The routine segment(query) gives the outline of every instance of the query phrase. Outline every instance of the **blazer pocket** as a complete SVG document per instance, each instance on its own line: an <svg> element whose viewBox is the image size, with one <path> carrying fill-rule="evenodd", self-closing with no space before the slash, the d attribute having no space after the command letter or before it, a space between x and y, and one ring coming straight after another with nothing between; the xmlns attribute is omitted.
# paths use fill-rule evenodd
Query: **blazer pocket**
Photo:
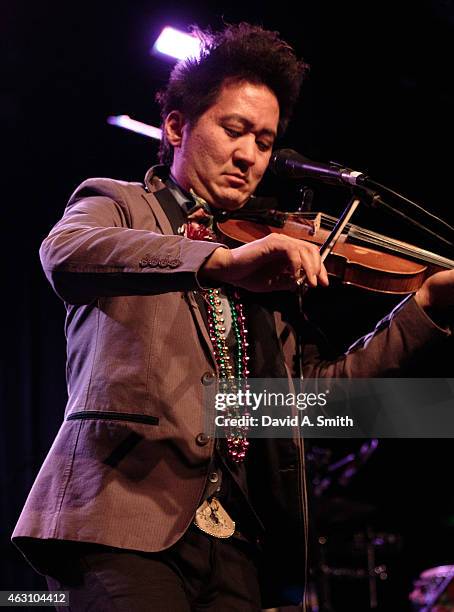
<svg viewBox="0 0 454 612"><path fill-rule="evenodd" d="M156 426L159 425L159 418L155 416L142 414L108 411L87 410L89 411L82 411L71 413L65 420L111 420L135 422L139 423L152 425Z"/></svg>

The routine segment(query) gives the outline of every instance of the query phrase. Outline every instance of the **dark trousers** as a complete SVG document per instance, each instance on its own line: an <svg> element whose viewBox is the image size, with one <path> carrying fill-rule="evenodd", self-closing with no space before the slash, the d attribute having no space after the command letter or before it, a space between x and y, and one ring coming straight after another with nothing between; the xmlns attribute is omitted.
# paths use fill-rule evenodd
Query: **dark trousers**
<svg viewBox="0 0 454 612"><path fill-rule="evenodd" d="M52 556L52 567L46 577L49 589L69 591L69 607L57 607L63 612L229 612L260 612L260 598L258 582L257 551L253 545L233 538L221 539L206 535L195 526L191 526L182 539L169 549L158 553L145 553L90 544L59 542Z"/></svg>

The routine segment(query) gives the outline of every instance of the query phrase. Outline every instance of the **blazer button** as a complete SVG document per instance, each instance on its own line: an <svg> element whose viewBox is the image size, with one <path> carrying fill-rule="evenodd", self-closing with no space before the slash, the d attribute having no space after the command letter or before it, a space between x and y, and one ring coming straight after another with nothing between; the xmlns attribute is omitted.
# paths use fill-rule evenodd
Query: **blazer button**
<svg viewBox="0 0 454 612"><path fill-rule="evenodd" d="M218 482L219 478L217 472L213 472L209 475L209 479L211 483L215 483Z"/></svg>
<svg viewBox="0 0 454 612"><path fill-rule="evenodd" d="M207 445L210 439L210 436L205 433L199 433L196 437L196 444L199 446L203 446Z"/></svg>
<svg viewBox="0 0 454 612"><path fill-rule="evenodd" d="M214 372L208 371L203 374L201 378L202 384L207 386L213 384L216 378L216 376Z"/></svg>

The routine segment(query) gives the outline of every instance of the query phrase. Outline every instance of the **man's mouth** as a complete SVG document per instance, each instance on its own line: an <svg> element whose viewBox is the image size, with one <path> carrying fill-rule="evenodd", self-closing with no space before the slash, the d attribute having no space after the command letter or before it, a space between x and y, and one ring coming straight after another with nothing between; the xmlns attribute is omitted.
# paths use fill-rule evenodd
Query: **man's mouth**
<svg viewBox="0 0 454 612"><path fill-rule="evenodd" d="M226 173L226 176L229 182L237 186L242 186L246 184L247 180L244 176L235 174Z"/></svg>

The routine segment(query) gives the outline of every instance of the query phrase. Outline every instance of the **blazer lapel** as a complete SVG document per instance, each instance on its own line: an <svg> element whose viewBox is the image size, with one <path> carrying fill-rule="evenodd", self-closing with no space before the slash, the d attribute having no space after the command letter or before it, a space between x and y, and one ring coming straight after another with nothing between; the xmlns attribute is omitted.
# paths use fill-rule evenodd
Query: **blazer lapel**
<svg viewBox="0 0 454 612"><path fill-rule="evenodd" d="M156 213L156 218L163 233L169 233L178 234L179 229L186 221L186 215L168 188L163 188L146 196L151 206L151 199L150 195L158 200L160 207L154 207L152 211ZM204 300L200 292L196 291L188 291L187 297L193 316L197 324L202 337L205 342L205 346L215 367L216 367L215 359L213 354L212 345L208 330L208 322L207 313Z"/></svg>

